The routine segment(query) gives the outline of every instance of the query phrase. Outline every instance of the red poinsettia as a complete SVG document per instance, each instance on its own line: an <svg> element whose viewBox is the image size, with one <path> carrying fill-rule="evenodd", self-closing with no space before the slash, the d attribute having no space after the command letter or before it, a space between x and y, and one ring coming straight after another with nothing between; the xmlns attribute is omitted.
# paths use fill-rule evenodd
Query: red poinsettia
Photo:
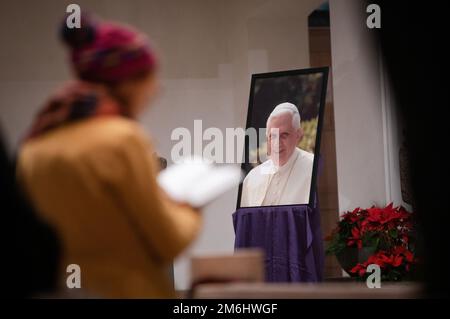
<svg viewBox="0 0 450 319"><path fill-rule="evenodd" d="M403 246L396 246L390 253L386 251L381 250L369 257L366 262L358 264L349 271L352 273L357 273L360 277L364 277L366 274L366 269L368 265L372 264L376 264L380 267L381 271L385 273L384 277L388 279L397 280L400 275L406 271L407 273L411 267L416 261L414 254Z"/></svg>
<svg viewBox="0 0 450 319"><path fill-rule="evenodd" d="M394 208L392 203L382 209L374 207L367 209L367 222L372 223L377 223L381 225L388 224L393 227L395 221L403 219L409 217L407 212L402 207L398 208Z"/></svg>
<svg viewBox="0 0 450 319"><path fill-rule="evenodd" d="M336 228L329 237L330 244L327 249L327 253L332 253L337 255L347 248L356 247L359 251L363 248L370 248L376 252L365 261L356 265L349 271L363 278L366 274L366 269L369 264L375 264L379 265L382 271L382 275L385 279L394 280L399 280L406 274L417 261L414 255L414 246L412 242L413 225L412 214L402 207L394 207L392 203L383 208L373 207L366 209L357 208L344 214L341 220Z"/></svg>
<svg viewBox="0 0 450 319"><path fill-rule="evenodd" d="M360 250L362 247L362 243L361 232L357 227L353 227L351 230L351 232L352 236L350 237L349 238L347 242L347 246L352 246L355 244Z"/></svg>

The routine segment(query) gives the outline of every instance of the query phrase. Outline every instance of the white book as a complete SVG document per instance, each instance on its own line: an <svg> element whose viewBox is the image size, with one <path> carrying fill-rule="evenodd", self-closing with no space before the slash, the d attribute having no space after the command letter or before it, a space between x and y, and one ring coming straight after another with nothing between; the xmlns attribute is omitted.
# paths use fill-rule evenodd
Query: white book
<svg viewBox="0 0 450 319"><path fill-rule="evenodd" d="M233 187L238 186L242 179L243 175L240 168L233 166L217 166L205 159L198 157L191 157L183 160L176 164L170 166L159 174L157 179L160 186L173 200L187 203L194 207L202 207L209 203Z"/></svg>

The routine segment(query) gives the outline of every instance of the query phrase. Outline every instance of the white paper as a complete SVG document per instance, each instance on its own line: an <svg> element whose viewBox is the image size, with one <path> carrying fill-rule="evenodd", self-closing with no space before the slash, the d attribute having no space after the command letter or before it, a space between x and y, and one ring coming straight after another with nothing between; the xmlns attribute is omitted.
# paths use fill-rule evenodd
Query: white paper
<svg viewBox="0 0 450 319"><path fill-rule="evenodd" d="M180 202L185 202L194 207L202 207L215 199L233 187L239 185L242 179L243 175L239 167L233 166L216 166L207 160L197 157L186 159L178 164L173 164L163 171L158 176L158 182L161 188L173 199Z"/></svg>

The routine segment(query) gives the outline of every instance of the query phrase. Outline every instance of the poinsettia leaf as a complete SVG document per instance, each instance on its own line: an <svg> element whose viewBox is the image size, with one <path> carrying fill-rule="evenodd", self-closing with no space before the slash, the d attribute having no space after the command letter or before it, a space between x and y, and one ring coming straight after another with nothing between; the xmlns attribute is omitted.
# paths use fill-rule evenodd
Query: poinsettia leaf
<svg viewBox="0 0 450 319"><path fill-rule="evenodd" d="M373 247L374 247L376 251L377 250L379 249L380 239L379 237L376 237L375 240Z"/></svg>
<svg viewBox="0 0 450 319"><path fill-rule="evenodd" d="M391 229L390 231L389 229L389 234L391 237L396 238L398 237L398 231L395 229Z"/></svg>

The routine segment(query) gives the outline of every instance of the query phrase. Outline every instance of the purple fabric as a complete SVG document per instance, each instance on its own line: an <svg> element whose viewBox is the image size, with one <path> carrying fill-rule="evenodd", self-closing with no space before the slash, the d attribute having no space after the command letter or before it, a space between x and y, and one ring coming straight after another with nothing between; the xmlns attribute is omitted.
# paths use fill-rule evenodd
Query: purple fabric
<svg viewBox="0 0 450 319"><path fill-rule="evenodd" d="M255 247L262 248L265 253L266 282L316 282L321 281L323 277L324 253L322 235L320 225L320 214L318 208L312 208L306 205L293 206L239 208L233 215L233 221L235 233L235 249Z"/></svg>

